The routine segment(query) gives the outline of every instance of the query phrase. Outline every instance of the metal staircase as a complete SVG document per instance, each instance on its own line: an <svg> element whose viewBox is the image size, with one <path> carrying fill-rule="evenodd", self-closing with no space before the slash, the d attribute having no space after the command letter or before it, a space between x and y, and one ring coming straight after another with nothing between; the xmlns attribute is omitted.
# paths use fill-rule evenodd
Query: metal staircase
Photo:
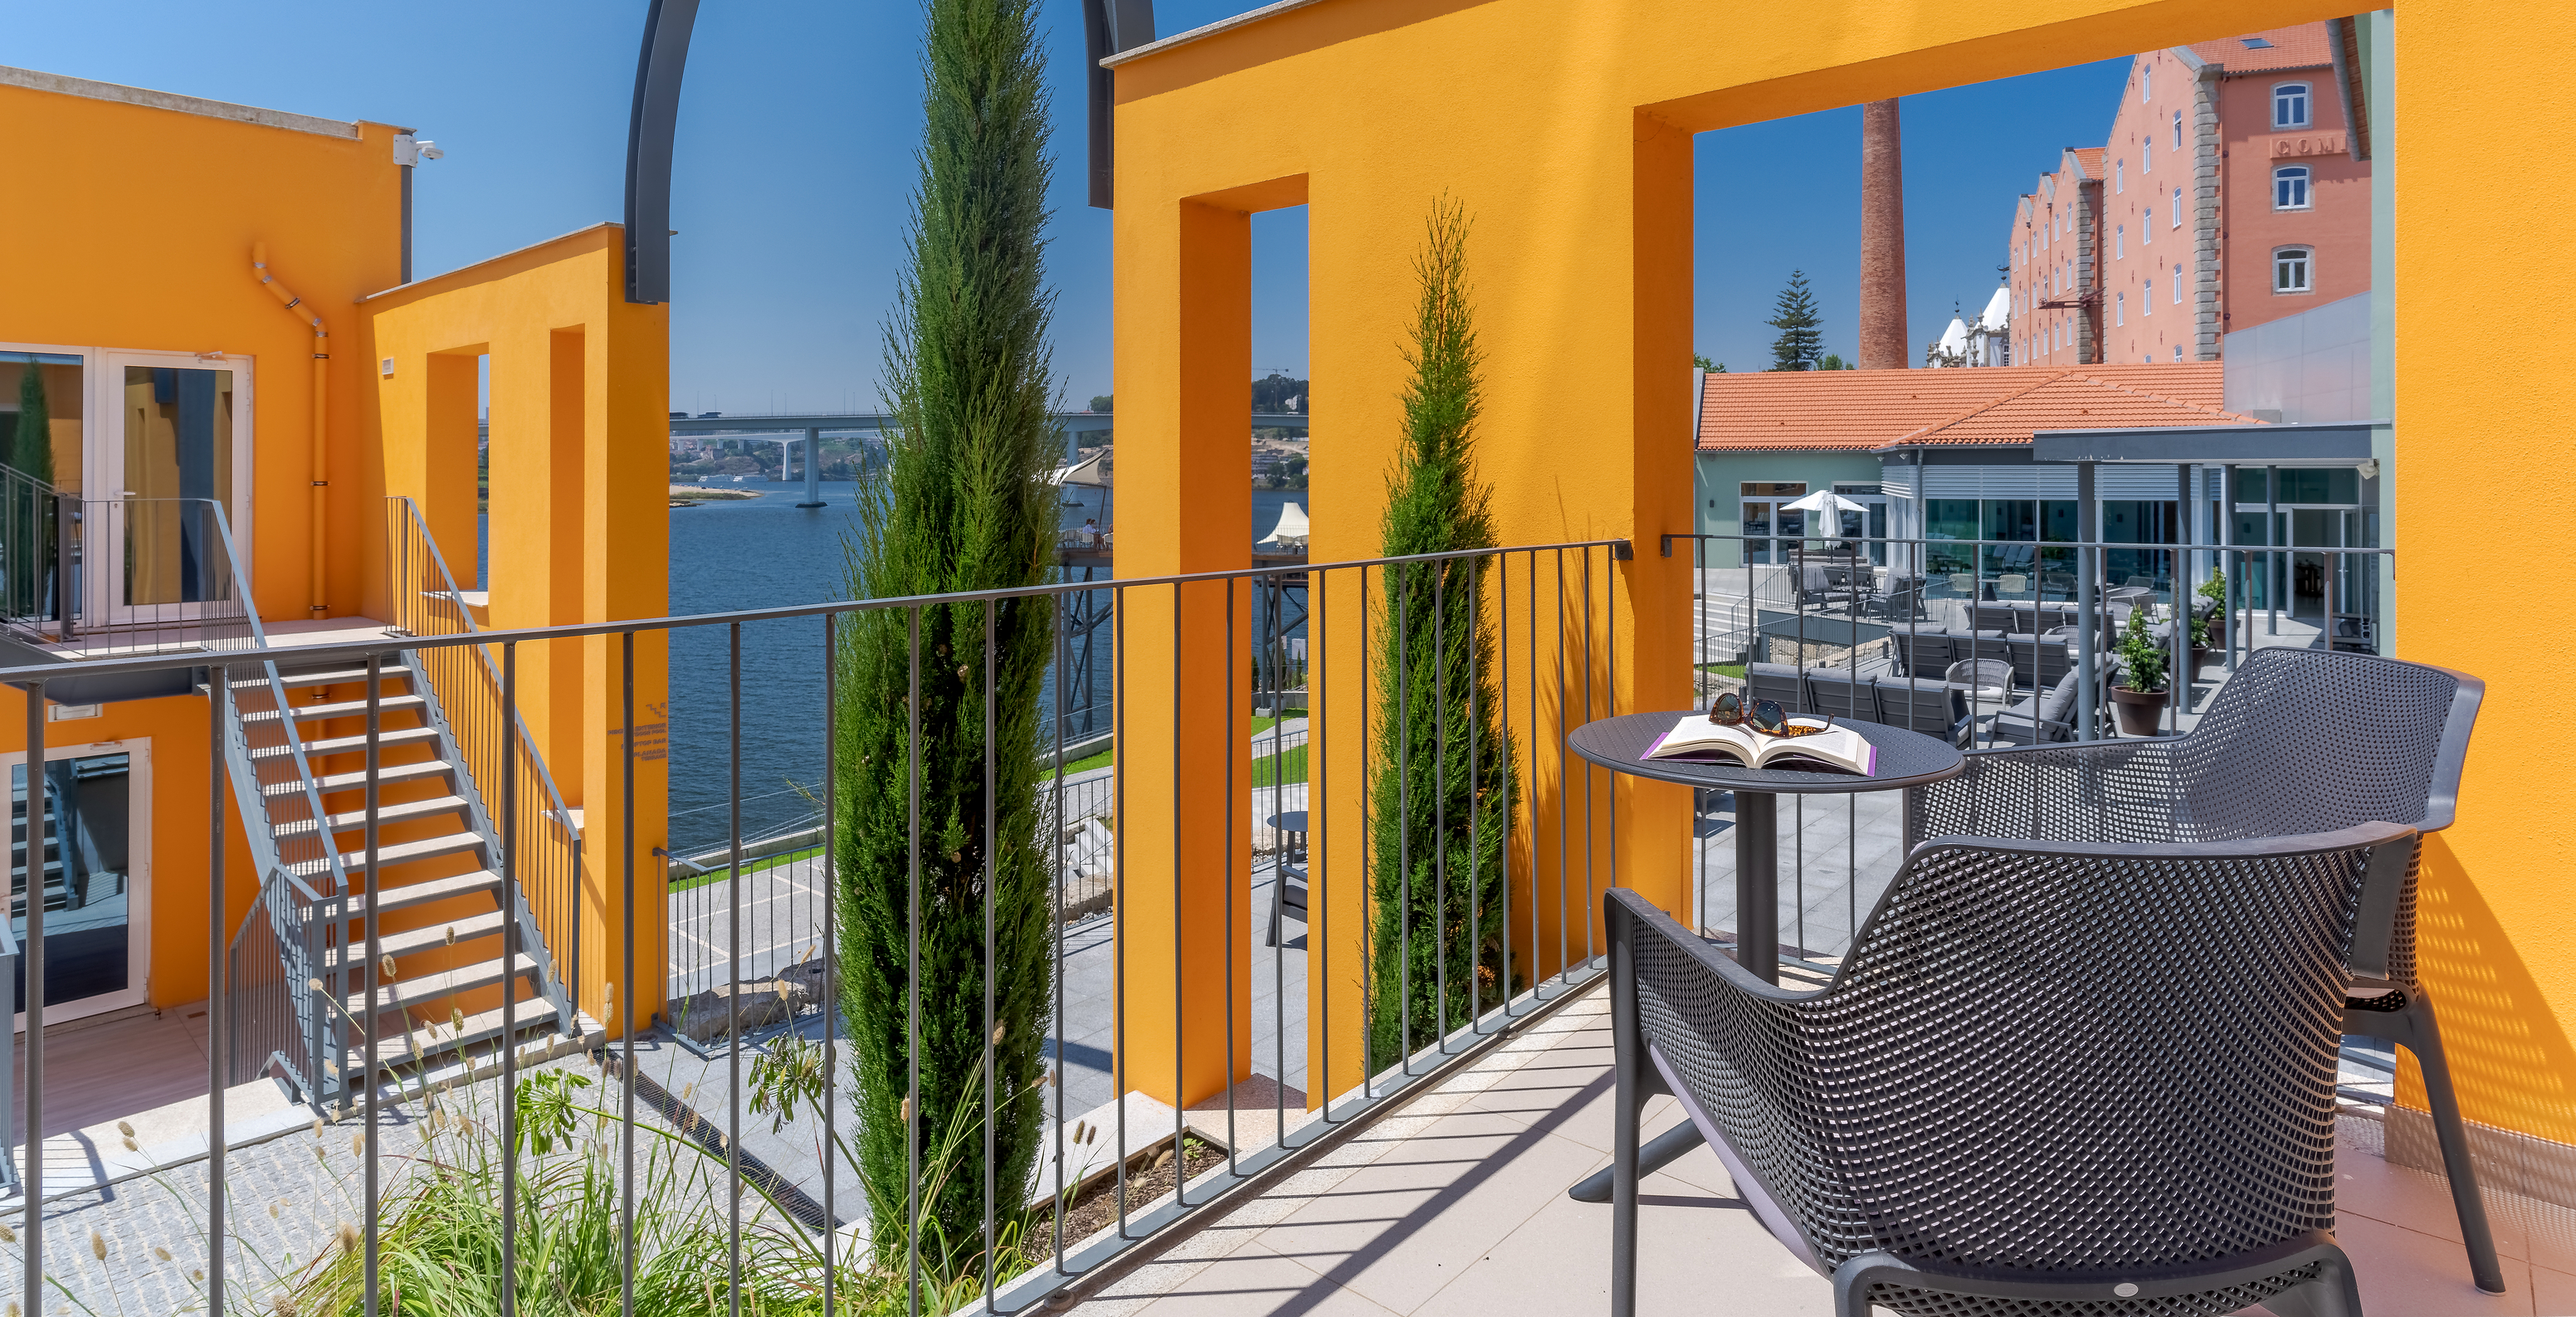
<svg viewBox="0 0 2576 1317"><path fill-rule="evenodd" d="M231 1084L279 1074L313 1102L350 1102L366 1073L370 918L376 932L376 1072L380 1080L423 1083L497 1045L556 1047L595 1032L565 985L578 980L577 950L579 833L479 645L400 651L378 659L372 683L365 663L301 663L266 637L221 506L211 500L80 500L0 464L0 658L19 665L143 652L202 656L202 667L134 678L66 676L47 683L59 703L163 697L195 690L218 703L215 721L259 891L227 954ZM459 631L421 613L458 612L455 589L407 501L398 501L412 534L397 544L396 635ZM163 603L145 607L109 597L111 572L84 572L85 543L152 544L154 535L195 548L156 569ZM36 791L49 826L35 886L50 911L81 900L78 858L70 866L51 791ZM27 790L12 798L11 861L25 873ZM443 585L424 590L412 577L427 570ZM497 817L489 801L511 791ZM10 912L27 900L22 879Z"/></svg>

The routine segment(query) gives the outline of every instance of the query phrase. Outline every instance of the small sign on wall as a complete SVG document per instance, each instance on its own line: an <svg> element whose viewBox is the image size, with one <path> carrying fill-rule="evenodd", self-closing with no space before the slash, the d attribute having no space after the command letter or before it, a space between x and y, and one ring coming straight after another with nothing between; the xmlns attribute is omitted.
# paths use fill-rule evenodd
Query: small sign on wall
<svg viewBox="0 0 2576 1317"><path fill-rule="evenodd" d="M56 722L100 717L103 706L97 704L75 705L54 704L48 706L48 721Z"/></svg>

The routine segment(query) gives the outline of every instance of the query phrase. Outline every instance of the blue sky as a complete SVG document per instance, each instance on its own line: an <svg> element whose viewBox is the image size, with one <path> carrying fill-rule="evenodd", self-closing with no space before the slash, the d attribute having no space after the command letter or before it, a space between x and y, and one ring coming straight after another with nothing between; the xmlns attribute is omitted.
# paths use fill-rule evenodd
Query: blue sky
<svg viewBox="0 0 2576 1317"><path fill-rule="evenodd" d="M674 196L673 407L741 412L874 406L884 320L900 262L918 119L919 8L902 0L716 0L703 5L688 70ZM408 124L448 150L416 180L416 272L436 273L620 214L625 128L645 0L447 0L436 8L361 0L262 0L256 12L198 3L0 1L0 63L311 114ZM1827 349L1851 356L1857 280L1858 110L1843 110L1701 136L1698 146L1698 348L1740 370L1767 364L1770 303L1792 267L1808 270L1824 314ZM2013 199L2069 145L2098 144L2116 106L2125 60L1908 98L1905 104L1910 311L1915 344L1936 338L1956 301L1978 306L1992 291ZM1110 388L1109 216L1084 205L1079 0L1041 0L1059 135L1050 269L1059 294L1055 362L1072 406ZM1255 368L1306 368L1302 209L1255 217ZM1256 6L1248 0L1160 0L1157 25L1167 35Z"/></svg>

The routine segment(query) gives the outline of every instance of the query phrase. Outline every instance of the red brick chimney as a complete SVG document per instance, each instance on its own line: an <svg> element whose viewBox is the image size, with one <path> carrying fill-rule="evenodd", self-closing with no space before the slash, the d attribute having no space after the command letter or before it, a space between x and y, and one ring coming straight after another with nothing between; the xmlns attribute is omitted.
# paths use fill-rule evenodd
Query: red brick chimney
<svg viewBox="0 0 2576 1317"><path fill-rule="evenodd" d="M1862 200L1858 365L1863 369L1901 369L1915 364L1908 344L1900 124L1898 102L1892 98L1863 105Z"/></svg>

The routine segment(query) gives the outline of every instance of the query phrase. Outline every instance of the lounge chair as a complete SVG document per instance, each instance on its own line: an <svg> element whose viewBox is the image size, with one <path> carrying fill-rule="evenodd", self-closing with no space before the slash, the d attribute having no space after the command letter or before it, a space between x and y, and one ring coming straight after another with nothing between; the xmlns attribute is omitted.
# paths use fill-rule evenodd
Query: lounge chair
<svg viewBox="0 0 2576 1317"><path fill-rule="evenodd" d="M1282 864L1278 871L1276 893L1269 921L1266 947L1282 946L1283 920L1292 917L1302 923L1309 923L1308 907L1309 887L1306 871L1296 865Z"/></svg>
<svg viewBox="0 0 2576 1317"><path fill-rule="evenodd" d="M2236 842L2392 821L2430 833L2449 827L2483 682L2455 671L2372 656L2315 650L2263 649L2251 654L2212 699L2192 732L2177 738L2125 739L1970 753L1962 776L1915 790L1906 814L1907 844L1943 837L2043 837L2115 844ZM2502 1293L2501 1275L2433 1005L2415 969L2415 887L2411 879L2350 945L2343 1030L2405 1046L2418 1058L2473 1277L2480 1289Z"/></svg>
<svg viewBox="0 0 2576 1317"><path fill-rule="evenodd" d="M1946 741L1961 748L1969 743L1974 727L1963 693L1934 677L1881 677L1874 681L1882 722Z"/></svg>
<svg viewBox="0 0 2576 1317"><path fill-rule="evenodd" d="M1848 669L1819 667L1807 669L1807 711L1812 714L1829 716L1840 721L1881 722L1872 677L1853 675Z"/></svg>
<svg viewBox="0 0 2576 1317"><path fill-rule="evenodd" d="M1767 699L1779 703L1784 710L1794 713L1806 712L1805 689L1800 670L1792 665L1762 662L1748 664L1743 698L1749 708L1753 701Z"/></svg>
<svg viewBox="0 0 2576 1317"><path fill-rule="evenodd" d="M1951 639L1948 633L1913 630L1897 630L1889 637L1898 675L1933 676L1945 669L1951 661Z"/></svg>
<svg viewBox="0 0 2576 1317"><path fill-rule="evenodd" d="M2056 682L2041 688L1999 713L1987 729L1991 741L2002 744L2027 745L2073 740L2081 685L2076 674L2070 669Z"/></svg>
<svg viewBox="0 0 2576 1317"><path fill-rule="evenodd" d="M2278 1312L2361 1317L2352 1265L2335 1240L2336 1065L2344 946L2374 899L2393 903L2418 835L2409 826L2375 823L2316 835L2151 846L1947 837L1915 846L1824 989L1802 991L1765 982L1629 889L1606 894L1614 1077L1610 1313L1635 1314L1642 1114L1649 1096L1669 1091L1717 1155L1750 1213L1800 1261L1832 1280L1837 1317L1867 1317L1874 1305L1914 1317L2219 1315L2264 1302Z"/></svg>

